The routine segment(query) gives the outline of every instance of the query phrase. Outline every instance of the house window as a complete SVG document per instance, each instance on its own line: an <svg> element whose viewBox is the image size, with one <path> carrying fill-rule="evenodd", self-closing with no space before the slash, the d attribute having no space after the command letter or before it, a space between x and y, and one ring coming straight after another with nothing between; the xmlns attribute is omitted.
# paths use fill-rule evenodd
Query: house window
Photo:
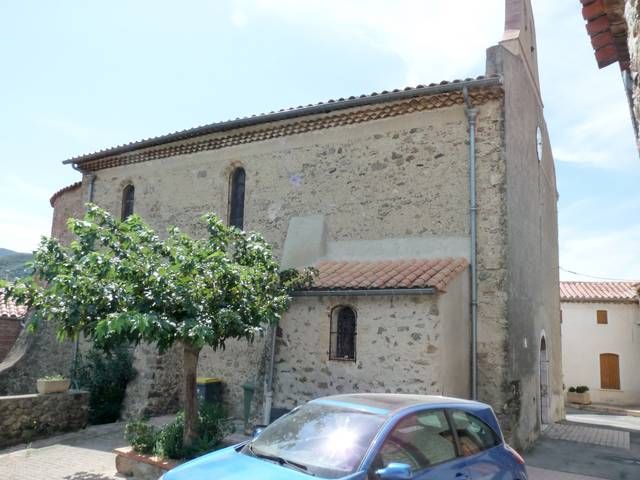
<svg viewBox="0 0 640 480"><path fill-rule="evenodd" d="M333 309L331 317L330 348L329 357L333 360L346 360L355 361L356 331L356 315L354 310L347 306L343 306Z"/></svg>
<svg viewBox="0 0 640 480"><path fill-rule="evenodd" d="M597 324L608 324L608 314L607 310L597 310Z"/></svg>
<svg viewBox="0 0 640 480"><path fill-rule="evenodd" d="M135 189L133 185L129 183L123 190L122 198L121 219L124 220L134 213L134 199Z"/></svg>
<svg viewBox="0 0 640 480"><path fill-rule="evenodd" d="M609 389L620 390L619 355L611 353L600 354L600 363L601 385L601 389Z"/></svg>
<svg viewBox="0 0 640 480"><path fill-rule="evenodd" d="M246 176L244 168L235 168L231 176L230 183L229 208L229 224L243 230L244 218L245 180Z"/></svg>

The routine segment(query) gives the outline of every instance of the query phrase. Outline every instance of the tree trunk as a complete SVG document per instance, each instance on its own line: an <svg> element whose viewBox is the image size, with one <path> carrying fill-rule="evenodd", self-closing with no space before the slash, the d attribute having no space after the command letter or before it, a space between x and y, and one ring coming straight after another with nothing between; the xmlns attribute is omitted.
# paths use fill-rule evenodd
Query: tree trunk
<svg viewBox="0 0 640 480"><path fill-rule="evenodd" d="M197 438L198 418L196 391L196 381L198 360L200 349L184 342L183 347L183 362L184 384L184 426L183 443L185 447L190 447L195 439Z"/></svg>

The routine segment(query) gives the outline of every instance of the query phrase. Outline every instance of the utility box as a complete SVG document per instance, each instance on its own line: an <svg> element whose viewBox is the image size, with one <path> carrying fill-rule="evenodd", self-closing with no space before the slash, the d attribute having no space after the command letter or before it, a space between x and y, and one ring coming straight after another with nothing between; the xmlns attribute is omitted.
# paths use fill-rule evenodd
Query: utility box
<svg viewBox="0 0 640 480"><path fill-rule="evenodd" d="M221 405L223 400L223 382L221 378L207 377L197 377L197 398L198 404L208 403Z"/></svg>

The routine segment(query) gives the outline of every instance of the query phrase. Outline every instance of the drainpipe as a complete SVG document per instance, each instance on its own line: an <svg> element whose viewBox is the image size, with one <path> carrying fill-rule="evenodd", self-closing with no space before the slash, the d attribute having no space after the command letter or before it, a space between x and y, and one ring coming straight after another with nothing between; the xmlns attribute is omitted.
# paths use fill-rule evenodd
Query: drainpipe
<svg viewBox="0 0 640 480"><path fill-rule="evenodd" d="M264 381L264 391L263 416L263 425L269 425L271 418L271 414L273 395L273 379L274 375L275 353L277 329L278 327L276 323L270 327L270 335L268 340L270 344L269 359L266 373Z"/></svg>
<svg viewBox="0 0 640 480"><path fill-rule="evenodd" d="M77 368L79 348L79 336L77 336L74 343L73 347L72 358L73 356L72 365L72 384L74 389L79 389L77 378ZM82 169L78 168L76 164L72 164L72 168L77 171L81 173L84 178L85 174L89 180L89 186L87 196L87 200L90 204L93 202L94 192L94 186L96 175L92 173L86 174Z"/></svg>
<svg viewBox="0 0 640 480"><path fill-rule="evenodd" d="M472 106L470 100L467 87L463 87L463 94L466 106L465 110L467 117L469 128L469 196L470 206L469 210L470 220L470 262L471 284L471 386L471 393L472 399L477 399L478 376L477 353L477 251L477 203L476 180L476 150L475 146L476 128L477 109Z"/></svg>

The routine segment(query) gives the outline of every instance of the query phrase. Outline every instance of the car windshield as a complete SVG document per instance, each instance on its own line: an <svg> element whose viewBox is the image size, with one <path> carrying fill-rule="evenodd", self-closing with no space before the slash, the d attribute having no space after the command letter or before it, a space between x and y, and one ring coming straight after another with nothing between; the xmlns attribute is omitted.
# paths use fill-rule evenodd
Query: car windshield
<svg viewBox="0 0 640 480"><path fill-rule="evenodd" d="M359 465L373 438L385 420L383 416L356 410L317 403L308 403L276 421L265 429L258 438L251 442L243 449L243 453L264 457L269 457L285 466L288 464L314 475L327 478L336 478L352 473Z"/></svg>

